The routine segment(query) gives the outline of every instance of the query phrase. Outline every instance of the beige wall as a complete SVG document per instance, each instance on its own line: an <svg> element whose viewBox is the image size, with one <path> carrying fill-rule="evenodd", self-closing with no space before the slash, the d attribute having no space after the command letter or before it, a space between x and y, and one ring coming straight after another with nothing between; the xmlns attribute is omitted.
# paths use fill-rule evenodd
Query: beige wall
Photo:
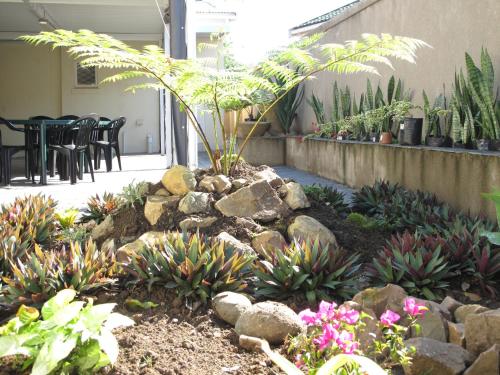
<svg viewBox="0 0 500 375"><path fill-rule="evenodd" d="M0 116L8 118L27 118L34 115L48 115L54 117L67 114L83 115L94 112L107 117L126 116L127 123L123 130L125 138L122 147L125 153L142 153L147 151L146 134L153 135L153 152L159 152L160 146L159 93L152 90L139 90L135 94L124 91L131 81L101 85L96 88L75 88L75 61L62 50L53 51L46 47L33 47L20 42L0 42ZM97 80L101 80L112 72L108 70L99 70ZM12 133L2 132L6 143L13 142ZM156 42L128 43L137 48L145 44L152 44Z"/></svg>
<svg viewBox="0 0 500 375"><path fill-rule="evenodd" d="M464 63L464 52L469 52L475 60L478 57L482 46L486 47L491 55L496 72L496 88L500 82L500 0L367 0L373 4L327 31L323 41L328 43L333 42L343 42L350 39L358 39L362 33L387 33L418 38L430 44L433 48L426 48L418 51L416 65L397 61L394 72L385 66L380 68L381 77L369 76L375 86L380 81L385 95L388 80L392 74L402 78L406 88L413 89L416 103L420 105L423 88L432 99L442 92L442 84L446 83L446 91L449 96L454 76L455 68L459 69ZM306 98L311 96L311 90L324 101L329 114L331 110L331 94L333 82L337 79L343 86L350 85L359 100L359 93L365 91L367 75L358 74L341 76L330 73L318 74L318 79L306 83ZM315 116L305 100L299 113L299 122L302 130L308 133Z"/></svg>

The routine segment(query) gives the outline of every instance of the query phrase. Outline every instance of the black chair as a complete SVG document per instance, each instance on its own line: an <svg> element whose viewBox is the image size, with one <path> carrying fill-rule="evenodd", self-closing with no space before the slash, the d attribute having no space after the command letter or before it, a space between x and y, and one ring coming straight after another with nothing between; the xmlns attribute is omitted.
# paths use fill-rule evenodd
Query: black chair
<svg viewBox="0 0 500 375"><path fill-rule="evenodd" d="M11 165L12 161L12 157L19 152L25 151L28 159L28 179L31 174L32 181L34 184L34 165L33 150L25 144L26 145L3 145L2 141L1 130L0 131L0 180L3 185L10 185L12 174ZM6 125L8 129L17 132L26 133L25 128L21 129L16 127L6 119L0 117L0 124Z"/></svg>
<svg viewBox="0 0 500 375"><path fill-rule="evenodd" d="M121 128L126 124L126 117L120 117L112 120L106 127L108 134L107 141L103 140L99 133L94 133L94 138L91 143L94 149L94 165L95 169L100 169L101 151L103 151L105 159L107 172L112 171L112 150L114 149L118 162L120 171L122 170L120 149L119 144L119 133Z"/></svg>
<svg viewBox="0 0 500 375"><path fill-rule="evenodd" d="M95 182L89 146L94 129L98 126L98 116L85 116L79 118L72 123L71 130L71 143L66 143L65 140L67 132L60 132L59 134L63 137L63 141L61 144L53 145L49 144L48 148L54 150L62 156L66 157L70 176L71 184L75 184L77 181L77 176L81 176L83 173L82 165L78 171L78 161L82 156L84 165L86 162L91 172L92 181Z"/></svg>
<svg viewBox="0 0 500 375"><path fill-rule="evenodd" d="M79 117L75 115L63 115L65 116L58 117L57 120L75 120L79 119Z"/></svg>
<svg viewBox="0 0 500 375"><path fill-rule="evenodd" d="M26 131L25 140L25 144L34 149L34 165L36 166L36 170L38 170L39 166L38 154L39 146L39 127L32 125L25 127ZM32 120L53 120L54 118L48 116L42 115L33 116L28 119ZM46 133L50 138L50 133L51 127L47 127ZM49 152L48 165L50 165L50 157L53 152ZM28 158L25 159L28 160Z"/></svg>

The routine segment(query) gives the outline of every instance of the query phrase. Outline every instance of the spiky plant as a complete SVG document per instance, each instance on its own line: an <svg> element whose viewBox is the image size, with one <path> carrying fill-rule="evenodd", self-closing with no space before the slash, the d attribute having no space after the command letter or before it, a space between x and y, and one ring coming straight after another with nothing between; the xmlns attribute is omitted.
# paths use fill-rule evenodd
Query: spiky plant
<svg viewBox="0 0 500 375"><path fill-rule="evenodd" d="M125 186L119 196L121 200L122 205L126 207L133 207L137 204L144 204L144 199L148 193L149 187L149 183L144 181L138 182L132 181L131 183Z"/></svg>
<svg viewBox="0 0 500 375"><path fill-rule="evenodd" d="M312 302L320 299L329 300L338 297L349 299L356 291L356 275L360 267L359 256L355 254L349 255L342 249L335 246L322 246L317 240L313 243L295 240L292 244L281 249L274 249L270 248L263 250L264 259L255 261L253 269L258 280L256 286L256 293L266 297L282 299L295 295L302 295Z"/></svg>
<svg viewBox="0 0 500 375"><path fill-rule="evenodd" d="M307 102L309 105L313 110L318 126L324 125L328 123L324 107L324 104L313 92L310 99L307 99Z"/></svg>
<svg viewBox="0 0 500 375"><path fill-rule="evenodd" d="M11 303L40 303L55 295L60 290L70 288L80 293L87 292L112 283L112 278L116 271L114 255L100 251L90 239L83 251L80 243L71 243L69 247L58 251L48 250L44 251L36 244L33 252L27 253L25 259L11 259L12 277L4 277L5 286L1 298Z"/></svg>
<svg viewBox="0 0 500 375"><path fill-rule="evenodd" d="M112 193L104 192L102 199L97 193L95 196L91 196L87 202L87 206L83 212L81 220L84 222L87 222L93 220L98 224L104 220L106 216L110 215L116 212L119 208L123 202L121 197L117 196Z"/></svg>
<svg viewBox="0 0 500 375"><path fill-rule="evenodd" d="M475 247L472 251L472 268L471 273L474 280L478 283L482 290L484 292L495 298L499 291L500 269L500 248L493 248L489 245L485 245L482 247Z"/></svg>
<svg viewBox="0 0 500 375"><path fill-rule="evenodd" d="M26 35L21 39L33 44L50 44L56 47L67 48L69 53L79 59L82 66L93 66L104 68L118 68L124 70L104 80L108 83L134 78L146 78L148 82L132 86L130 89L144 88L167 89L183 108L206 149L215 173L231 174L253 132L268 113L273 110L279 101L298 85L322 71L345 73L365 72L376 73L376 68L371 64L375 62L391 66L391 59L415 62L415 50L428 45L420 40L399 36L364 34L359 41L349 41L344 44L320 44L321 34L317 34L294 43L288 47L274 53L254 68L233 70L214 68L204 65L201 61L191 60L179 60L166 56L163 50L157 46L147 46L141 51L132 48L108 35L95 33L85 30L74 32L63 30L56 30L52 32L43 32L37 35ZM235 153L236 147L236 133L227 136L223 122L222 111L240 110L253 104L255 96L271 98L250 132L239 146L238 157L233 161L220 164L220 156ZM221 149L212 150L200 119L195 110L196 105L202 105L213 114L214 126L219 129L223 139L230 139L229 146L224 142ZM283 83L270 82L272 77L278 77Z"/></svg>
<svg viewBox="0 0 500 375"><path fill-rule="evenodd" d="M241 291L246 287L245 274L249 265L253 260L252 256L238 251L231 246L215 239L210 240L197 233L190 235L174 232L168 232L164 240L153 246L146 246L131 256L131 260L123 264L124 271L130 274L136 283L146 282L149 288L155 283L175 290L179 296L190 299L199 299L204 303L216 294L223 291Z"/></svg>
<svg viewBox="0 0 500 375"><path fill-rule="evenodd" d="M79 214L79 210L74 208L70 208L63 211L59 211L55 213L55 217L61 229L63 229L63 230L72 228L75 224Z"/></svg>
<svg viewBox="0 0 500 375"><path fill-rule="evenodd" d="M341 213L347 212L349 210L349 206L345 201L345 195L341 192L334 188L328 186L324 186L317 184L303 186L304 192L308 198L313 201L333 208L336 212Z"/></svg>
<svg viewBox="0 0 500 375"><path fill-rule="evenodd" d="M393 184L382 180L377 180L373 186L364 186L353 194L353 210L369 215L373 215L377 213L381 206L391 201L396 193L400 193L405 190L397 184Z"/></svg>

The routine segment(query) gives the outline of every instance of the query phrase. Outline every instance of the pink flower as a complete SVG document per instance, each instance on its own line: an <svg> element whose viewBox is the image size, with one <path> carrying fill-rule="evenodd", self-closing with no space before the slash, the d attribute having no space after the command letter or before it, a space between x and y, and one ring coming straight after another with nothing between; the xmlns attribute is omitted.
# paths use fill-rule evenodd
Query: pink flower
<svg viewBox="0 0 500 375"><path fill-rule="evenodd" d="M321 301L319 305L319 307L317 315L318 318L324 321L327 320L333 320L335 317L336 313L335 309L337 306L337 304L333 302L331 303L325 301Z"/></svg>
<svg viewBox="0 0 500 375"><path fill-rule="evenodd" d="M305 365L305 363L303 359L302 358L301 354L297 354L295 357L295 366L298 368L300 368Z"/></svg>
<svg viewBox="0 0 500 375"><path fill-rule="evenodd" d="M344 354L351 354L356 350L357 350L359 346L358 342L354 341L354 337L353 333L343 330L339 335L336 341L338 346L342 350Z"/></svg>
<svg viewBox="0 0 500 375"><path fill-rule="evenodd" d="M352 325L354 324L358 321L359 317L359 312L353 309L347 309L346 307L342 306L338 309L338 315L339 319L348 324Z"/></svg>
<svg viewBox="0 0 500 375"><path fill-rule="evenodd" d="M314 325L318 323L317 314L308 309L301 311L298 315L301 320L308 325Z"/></svg>
<svg viewBox="0 0 500 375"><path fill-rule="evenodd" d="M339 333L338 332L332 324L324 324L323 327L322 335L318 337L313 340L314 344L318 345L320 350L324 350L332 341L336 341L339 337Z"/></svg>
<svg viewBox="0 0 500 375"><path fill-rule="evenodd" d="M404 311L410 315L410 316L415 317L425 314L425 312L429 309L425 306L417 303L414 298L406 298L404 302Z"/></svg>
<svg viewBox="0 0 500 375"><path fill-rule="evenodd" d="M388 327L392 326L395 323L400 320L400 315L390 310L386 310L380 317L380 322L384 325Z"/></svg>

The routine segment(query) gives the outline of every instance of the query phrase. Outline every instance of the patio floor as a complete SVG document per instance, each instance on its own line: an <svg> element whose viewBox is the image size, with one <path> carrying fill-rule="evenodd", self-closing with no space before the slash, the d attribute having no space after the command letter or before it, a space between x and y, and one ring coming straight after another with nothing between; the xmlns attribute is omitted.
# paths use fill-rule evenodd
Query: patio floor
<svg viewBox="0 0 500 375"><path fill-rule="evenodd" d="M123 171L118 170L116 159L114 159L113 171L108 173L104 170L104 162L101 170L95 171L95 183L91 182L90 174L84 174L84 179L73 186L67 181L60 181L58 177L48 178L48 186L34 185L23 176L23 159L15 159L13 167L14 175L11 187L0 187L0 204L10 203L15 197L41 193L55 197L59 203L61 209L73 207L78 208L84 207L89 197L97 193L101 195L104 191L116 193L121 191L123 187L134 181L147 181L156 182L160 180L166 168L166 160L164 156L156 155L128 155L122 156ZM330 180L285 166L276 166L275 169L279 175L285 178L291 178L302 184L310 184L315 183L334 187L345 193L346 199L350 201L353 190L343 185L338 184ZM203 153L199 153L199 167L209 167L208 157Z"/></svg>

